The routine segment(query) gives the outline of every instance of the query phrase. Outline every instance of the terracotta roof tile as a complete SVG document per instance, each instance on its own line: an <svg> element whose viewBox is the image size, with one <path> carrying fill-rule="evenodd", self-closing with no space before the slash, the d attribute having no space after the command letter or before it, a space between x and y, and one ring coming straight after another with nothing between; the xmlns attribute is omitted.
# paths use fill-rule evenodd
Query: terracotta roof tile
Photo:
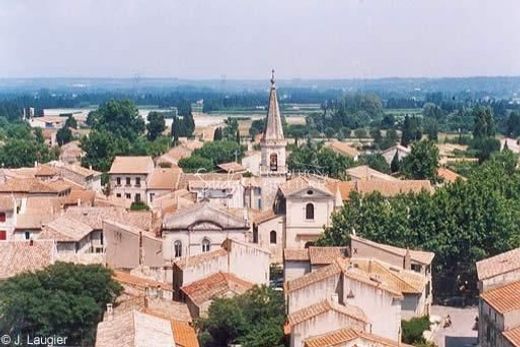
<svg viewBox="0 0 520 347"><path fill-rule="evenodd" d="M505 285L501 287L492 289L481 294L480 298L492 307L498 312L502 314L512 311L520 310L520 280L512 283Z"/></svg>
<svg viewBox="0 0 520 347"><path fill-rule="evenodd" d="M33 271L42 269L47 266L53 264L56 258L56 247L54 241L35 240L33 241L4 241L0 242L0 279L5 279L26 271Z"/></svg>
<svg viewBox="0 0 520 347"><path fill-rule="evenodd" d="M271 209L270 210L264 211L254 216L253 221L256 224L260 224L267 221L271 220L279 216Z"/></svg>
<svg viewBox="0 0 520 347"><path fill-rule="evenodd" d="M478 276L479 280L483 280L516 270L520 269L520 248L516 248L507 252L502 253L492 257L479 261L476 264Z"/></svg>
<svg viewBox="0 0 520 347"><path fill-rule="evenodd" d="M288 316L288 322L290 326L293 326L299 324L317 316L332 310L350 317L354 319L364 323L368 323L368 319L366 315L361 308L356 306L347 304L345 305L340 304L327 299L306 307L300 310L296 311Z"/></svg>
<svg viewBox="0 0 520 347"><path fill-rule="evenodd" d="M334 262L333 264L326 266L297 278L292 280L285 283L286 291L287 293L292 292L316 283L330 277L335 276L339 276L342 271L342 267L338 262Z"/></svg>
<svg viewBox="0 0 520 347"><path fill-rule="evenodd" d="M290 195L305 189L311 188L320 190L327 194L333 195L333 191L329 190L325 183L325 180L320 181L319 179L306 176L299 176L287 181L279 186L279 189L284 196Z"/></svg>
<svg viewBox="0 0 520 347"><path fill-rule="evenodd" d="M174 320L172 320L172 328L176 347L199 347L198 339L194 328L185 322Z"/></svg>
<svg viewBox="0 0 520 347"><path fill-rule="evenodd" d="M345 142L337 141L331 141L326 144L326 146L333 150L333 151L342 155L348 156L354 158L360 155L360 152L349 144Z"/></svg>
<svg viewBox="0 0 520 347"><path fill-rule="evenodd" d="M284 261L309 261L309 254L308 249L284 249L283 254Z"/></svg>
<svg viewBox="0 0 520 347"><path fill-rule="evenodd" d="M407 249L397 247L389 245L379 243L354 235L350 235L351 239L369 246L400 256L405 257ZM430 265L435 255L433 252L422 251L416 250L408 250L410 254L412 260L425 265Z"/></svg>
<svg viewBox="0 0 520 347"><path fill-rule="evenodd" d="M374 345L378 347L412 347L409 345L405 344L369 333L352 329L348 327L322 335L306 339L305 342L304 347L334 347L342 345L355 340L362 340L355 345L361 346L368 345Z"/></svg>
<svg viewBox="0 0 520 347"><path fill-rule="evenodd" d="M230 162L226 163L223 163L216 166L228 173L233 173L244 172L245 170L245 168L243 166L236 162Z"/></svg>
<svg viewBox="0 0 520 347"><path fill-rule="evenodd" d="M507 340L515 347L520 347L520 327L515 327L517 328L512 329L502 332L502 333Z"/></svg>
<svg viewBox="0 0 520 347"><path fill-rule="evenodd" d="M126 284L143 290L147 287L154 288L161 288L172 291L172 285L164 282L160 282L152 279L136 276L123 271L119 271L115 270L113 275L114 279L122 284Z"/></svg>
<svg viewBox="0 0 520 347"><path fill-rule="evenodd" d="M184 269L193 266L197 266L212 260L216 258L227 256L227 252L224 248L219 248L219 249L212 251L195 255L186 258L182 258L174 263L181 269Z"/></svg>
<svg viewBox="0 0 520 347"><path fill-rule="evenodd" d="M330 264L334 262L337 258L344 257L348 257L348 247L314 247L312 246L308 248L310 263L314 265L319 265Z"/></svg>
<svg viewBox="0 0 520 347"><path fill-rule="evenodd" d="M116 156L112 164L109 174L149 174L153 170L154 166L153 159L149 156Z"/></svg>
<svg viewBox="0 0 520 347"><path fill-rule="evenodd" d="M369 285L376 288L381 289L393 295L398 298L403 298L401 291L393 285L387 282L384 282L380 276L374 276L374 275L359 269L353 268L348 268L343 272L345 277L349 278L356 281Z"/></svg>
<svg viewBox="0 0 520 347"><path fill-rule="evenodd" d="M363 165L355 167L346 170L347 175L351 178L355 180L370 180L377 179L391 181L398 181L399 179L378 171L371 168L367 165Z"/></svg>
<svg viewBox="0 0 520 347"><path fill-rule="evenodd" d="M437 175L447 182L454 182L459 178L463 180L466 180L466 178L449 169L441 167L437 169Z"/></svg>
<svg viewBox="0 0 520 347"><path fill-rule="evenodd" d="M209 300L225 295L230 292L237 294L242 294L253 287L253 283L241 279L230 273L219 272L203 279L193 282L190 284L181 288L181 291L185 293L196 305L200 305Z"/></svg>
<svg viewBox="0 0 520 347"><path fill-rule="evenodd" d="M93 231L92 227L77 220L66 216L62 216L53 220L47 224L42 232L38 237L40 239L52 239L56 241L77 242L79 241L88 235Z"/></svg>
<svg viewBox="0 0 520 347"><path fill-rule="evenodd" d="M177 189L182 173L181 169L171 168L155 168L149 178L147 183L148 189L166 189L173 190Z"/></svg>

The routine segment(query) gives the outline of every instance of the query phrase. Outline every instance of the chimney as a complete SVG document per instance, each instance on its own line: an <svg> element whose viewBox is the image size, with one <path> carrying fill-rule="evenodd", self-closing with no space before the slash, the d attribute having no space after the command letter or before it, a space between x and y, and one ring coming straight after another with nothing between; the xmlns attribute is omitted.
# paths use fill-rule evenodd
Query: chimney
<svg viewBox="0 0 520 347"><path fill-rule="evenodd" d="M34 242L32 238L29 240L29 245L32 246L34 245Z"/></svg>
<svg viewBox="0 0 520 347"><path fill-rule="evenodd" d="M112 303L108 303L106 304L107 312L107 320L112 320L113 318L113 307Z"/></svg>
<svg viewBox="0 0 520 347"><path fill-rule="evenodd" d="M145 296L144 299L144 307L146 310L149 306L149 300L147 296Z"/></svg>

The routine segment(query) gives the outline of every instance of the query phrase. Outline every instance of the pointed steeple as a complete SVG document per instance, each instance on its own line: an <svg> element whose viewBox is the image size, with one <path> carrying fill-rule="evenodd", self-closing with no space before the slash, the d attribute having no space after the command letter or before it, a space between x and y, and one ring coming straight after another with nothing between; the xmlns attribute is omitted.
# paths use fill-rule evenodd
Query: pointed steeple
<svg viewBox="0 0 520 347"><path fill-rule="evenodd" d="M274 69L272 70L271 85L269 99L268 109L265 126L263 133L262 140L264 142L279 141L283 141L284 139L282 124L278 101L275 83L274 73Z"/></svg>

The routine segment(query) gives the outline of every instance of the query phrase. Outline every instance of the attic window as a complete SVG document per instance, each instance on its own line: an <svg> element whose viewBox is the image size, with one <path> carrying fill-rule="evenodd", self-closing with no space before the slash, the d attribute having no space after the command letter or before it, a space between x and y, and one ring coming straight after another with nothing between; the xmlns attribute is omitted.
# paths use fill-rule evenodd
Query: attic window
<svg viewBox="0 0 520 347"><path fill-rule="evenodd" d="M313 190L308 190L307 193L308 195L312 195L313 194Z"/></svg>
<svg viewBox="0 0 520 347"><path fill-rule="evenodd" d="M350 299L354 298L355 296L353 292L352 291L351 289L347 295L347 298Z"/></svg>

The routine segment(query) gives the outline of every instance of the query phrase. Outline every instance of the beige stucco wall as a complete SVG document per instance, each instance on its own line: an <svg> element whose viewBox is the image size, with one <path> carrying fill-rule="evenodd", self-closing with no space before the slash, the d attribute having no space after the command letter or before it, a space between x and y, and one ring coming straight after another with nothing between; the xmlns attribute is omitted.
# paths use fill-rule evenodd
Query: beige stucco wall
<svg viewBox="0 0 520 347"><path fill-rule="evenodd" d="M283 259L284 238L285 222L285 216L281 215L269 220L262 223L257 226L258 234L258 245L264 249L268 250L271 254L271 261L274 263L281 263ZM274 244L270 242L270 234L273 229L276 233L276 243Z"/></svg>
<svg viewBox="0 0 520 347"><path fill-rule="evenodd" d="M371 333L394 340L398 340L401 320L401 301L394 299L393 295L383 290L359 281L353 280L344 275L343 290L343 299L345 303L351 304L362 308L371 323L372 329ZM353 298L348 297L351 292L353 294Z"/></svg>
<svg viewBox="0 0 520 347"><path fill-rule="evenodd" d="M339 294L341 291L341 287L340 274L337 274L326 279L315 283L294 291L287 293L287 302L288 315L299 310L324 300L329 299L335 294Z"/></svg>
<svg viewBox="0 0 520 347"><path fill-rule="evenodd" d="M286 261L284 264L284 281L286 282L300 277L306 274L307 273L311 272L310 263L309 261Z"/></svg>
<svg viewBox="0 0 520 347"><path fill-rule="evenodd" d="M146 193L147 187L147 174L141 174L137 175L133 174L111 174L110 179L111 195L116 197L119 193L121 198L126 199L125 194L131 194L130 200L133 202L135 199L136 194L140 194L141 200L142 202L147 203L147 197ZM130 185L126 185L126 179L128 176L130 179ZM136 178L140 178L140 184L138 187L136 184ZM117 183L117 177L121 178L121 183L119 186Z"/></svg>
<svg viewBox="0 0 520 347"><path fill-rule="evenodd" d="M492 277L483 281L479 281L479 290L481 293L497 287L505 285L512 282L520 280L520 269L512 271Z"/></svg>
<svg viewBox="0 0 520 347"><path fill-rule="evenodd" d="M323 314L314 317L291 328L291 340L290 347L304 347L304 340L308 338L328 333L349 326L358 330L365 330L364 324L349 317L331 310Z"/></svg>
<svg viewBox="0 0 520 347"><path fill-rule="evenodd" d="M332 196L322 194L314 190L313 195L307 195L305 191L301 194L290 196L286 198L286 248L304 248L307 241L316 240L323 232L323 228L330 225L330 219L331 215L334 210L334 201ZM314 206L314 219L306 219L306 205L311 202Z"/></svg>
<svg viewBox="0 0 520 347"><path fill-rule="evenodd" d="M106 254L106 261L108 265L113 268L133 268L139 266L139 236L133 233L130 233L111 224L103 223Z"/></svg>
<svg viewBox="0 0 520 347"><path fill-rule="evenodd" d="M163 230L163 248L162 252L165 260L168 261L174 259L174 242L178 240L182 243L182 257L192 256L202 253L202 241L206 238L211 242L210 250L218 249L222 243L227 238L229 238L244 242L248 241L247 238L247 234L248 230L243 229L221 230L200 229L198 230L193 230L173 231Z"/></svg>

